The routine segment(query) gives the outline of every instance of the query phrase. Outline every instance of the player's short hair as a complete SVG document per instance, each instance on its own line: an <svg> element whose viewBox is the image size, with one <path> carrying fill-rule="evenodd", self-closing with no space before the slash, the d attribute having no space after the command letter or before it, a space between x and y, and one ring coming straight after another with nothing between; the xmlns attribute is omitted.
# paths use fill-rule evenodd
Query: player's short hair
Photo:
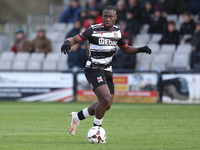
<svg viewBox="0 0 200 150"><path fill-rule="evenodd" d="M112 10L116 11L115 7L111 6L112 5L108 5L104 7L103 11L106 10Z"/></svg>

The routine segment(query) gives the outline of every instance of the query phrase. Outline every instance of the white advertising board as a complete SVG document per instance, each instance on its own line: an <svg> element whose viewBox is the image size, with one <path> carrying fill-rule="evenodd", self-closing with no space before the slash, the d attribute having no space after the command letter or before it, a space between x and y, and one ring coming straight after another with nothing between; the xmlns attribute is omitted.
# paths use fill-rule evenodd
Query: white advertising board
<svg viewBox="0 0 200 150"><path fill-rule="evenodd" d="M162 99L164 103L200 103L200 74L164 74L163 77L163 95Z"/></svg>
<svg viewBox="0 0 200 150"><path fill-rule="evenodd" d="M17 73L13 72L11 73L0 73L0 100L9 100L30 101L41 101L45 102L62 101L69 101L73 100L73 74L71 73Z"/></svg>

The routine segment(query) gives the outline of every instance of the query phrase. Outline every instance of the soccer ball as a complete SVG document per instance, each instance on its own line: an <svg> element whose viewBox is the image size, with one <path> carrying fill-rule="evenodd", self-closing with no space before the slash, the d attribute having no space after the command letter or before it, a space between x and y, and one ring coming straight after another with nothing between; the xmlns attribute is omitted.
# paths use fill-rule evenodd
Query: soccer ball
<svg viewBox="0 0 200 150"><path fill-rule="evenodd" d="M101 143L105 143L106 136L106 132L105 131L102 127L96 126L93 127L89 129L91 130L88 131L88 135L87 136L89 141L92 143L96 144Z"/></svg>

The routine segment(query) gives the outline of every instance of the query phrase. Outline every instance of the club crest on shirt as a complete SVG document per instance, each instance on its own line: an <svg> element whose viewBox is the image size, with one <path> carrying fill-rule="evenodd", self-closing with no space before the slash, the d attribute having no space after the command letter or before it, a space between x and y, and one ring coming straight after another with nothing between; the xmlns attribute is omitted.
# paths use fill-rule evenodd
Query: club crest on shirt
<svg viewBox="0 0 200 150"><path fill-rule="evenodd" d="M103 82L103 80L102 76L101 76L97 77L97 79L98 83Z"/></svg>
<svg viewBox="0 0 200 150"><path fill-rule="evenodd" d="M114 34L114 38L117 38L118 37L118 33L117 32L113 32Z"/></svg>

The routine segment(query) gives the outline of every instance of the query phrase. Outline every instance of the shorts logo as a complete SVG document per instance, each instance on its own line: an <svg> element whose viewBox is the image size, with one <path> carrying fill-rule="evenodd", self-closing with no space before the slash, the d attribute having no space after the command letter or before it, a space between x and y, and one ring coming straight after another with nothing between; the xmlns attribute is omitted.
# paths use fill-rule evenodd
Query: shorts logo
<svg viewBox="0 0 200 150"><path fill-rule="evenodd" d="M98 83L103 82L102 76L98 77L97 78Z"/></svg>

